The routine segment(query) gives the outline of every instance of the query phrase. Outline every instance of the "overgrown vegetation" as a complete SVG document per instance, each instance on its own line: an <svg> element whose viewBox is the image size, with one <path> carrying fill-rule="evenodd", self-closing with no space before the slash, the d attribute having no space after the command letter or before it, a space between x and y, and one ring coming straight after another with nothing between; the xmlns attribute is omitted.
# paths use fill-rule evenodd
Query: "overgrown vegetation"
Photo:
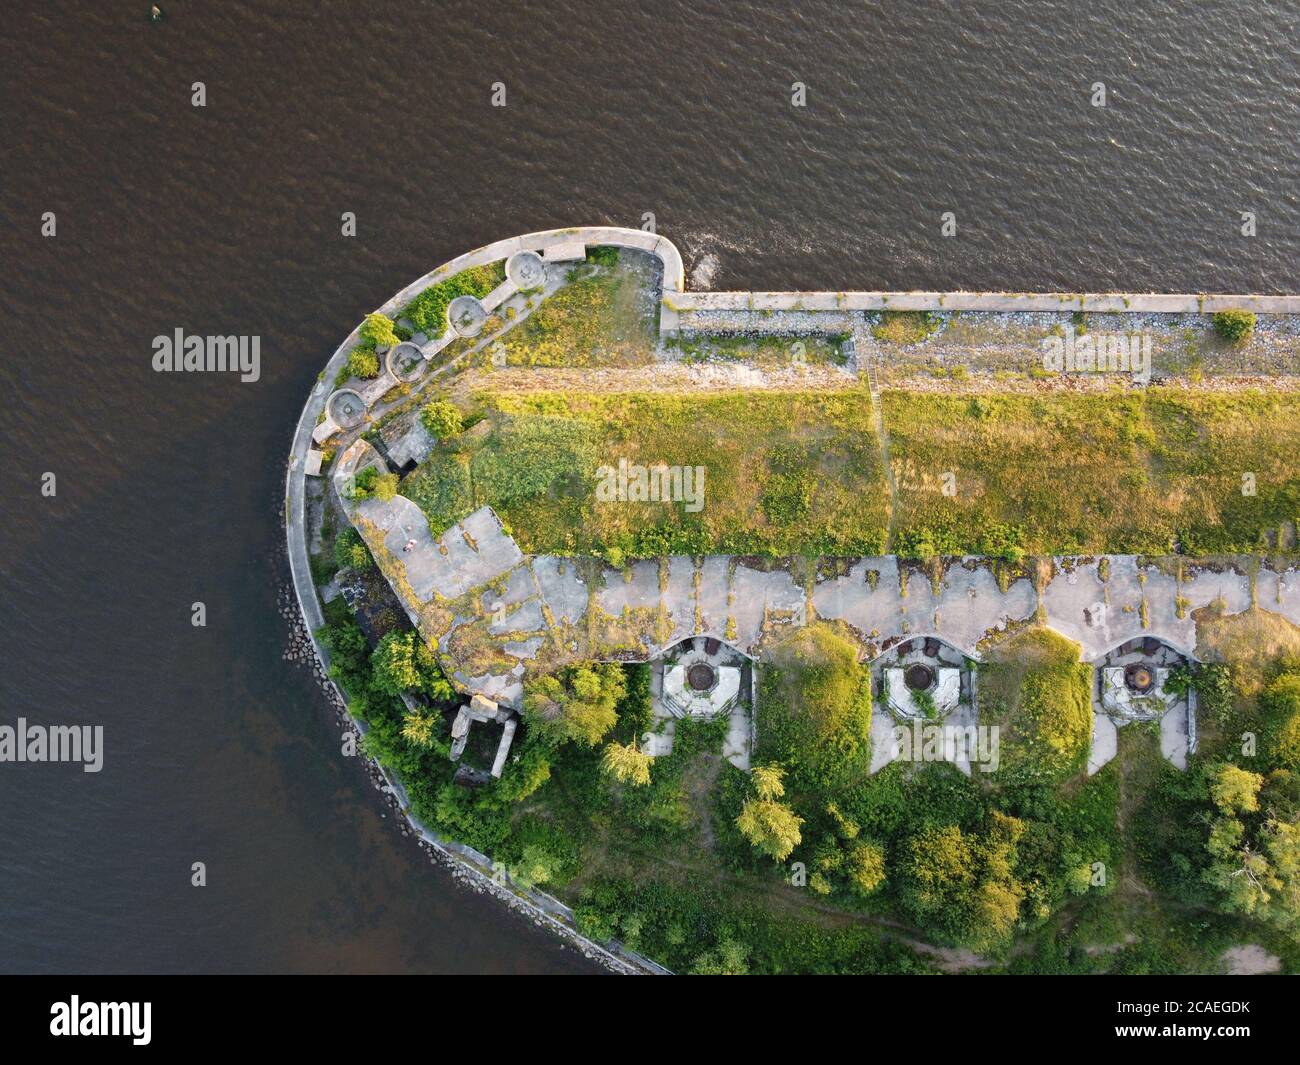
<svg viewBox="0 0 1300 1065"><path fill-rule="evenodd" d="M1241 310L1228 310L1212 314L1212 321L1215 332L1224 339L1233 344L1241 344L1246 342L1254 332L1256 324L1256 315L1252 312Z"/></svg>
<svg viewBox="0 0 1300 1065"><path fill-rule="evenodd" d="M502 779L477 790L453 786L447 725L456 702L431 649L410 630L387 632L372 652L338 600L323 634L354 714L371 726L365 748L402 776L421 821L502 861L517 884L541 886L573 903L588 935L617 939L682 972L921 972L933 967L909 946L914 939L980 951L988 968L1022 973L1205 971L1230 942L1264 942L1294 968L1300 912L1300 631L1260 609L1233 618L1197 611L1199 665L1176 672L1170 686L1198 694L1203 747L1181 774L1160 757L1158 730L1138 723L1121 729L1119 755L1092 778L1084 774L1092 727L1091 674L1076 645L1044 629L1029 629L995 647L978 668L980 723L1000 728L1000 769L967 777L950 765L898 762L870 774L871 687L858 633L824 622L784 630L769 617L759 673L757 748L745 773L722 757L727 721L678 720L671 754L650 758L641 740L652 724L649 666L586 662L527 679L522 723ZM439 445L403 489L428 513L435 534L483 504L492 504L526 551L599 556L613 563L676 554L855 556L893 549L911 559L972 552L1020 564L1029 554L1231 552L1284 546L1300 509L1300 483L1291 458L1300 443L1300 400L1287 395L1187 393L1154 387L1141 394L948 395L885 393L898 497L893 513L868 393L859 389L721 394L491 392L430 399L419 415ZM635 363L652 337L616 249L592 249L566 285L506 338L510 365L594 367ZM631 506L599 497L600 469L627 463L704 468L703 508L675 499ZM499 280L499 266L426 289L405 311L415 327L441 332L449 299L475 285L482 296ZM925 341L940 325L934 316L886 311L875 324L878 339L901 346ZM334 541L334 563L368 572L374 562L350 529ZM356 498L392 496L396 479L372 469L356 479ZM382 323L367 323L363 351L391 342ZM1254 494L1242 492L1241 472L1252 471Z"/></svg>
<svg viewBox="0 0 1300 1065"><path fill-rule="evenodd" d="M482 299L504 280L504 262L499 261L468 269L426 288L401 310L401 316L411 322L414 327L431 338L441 337L448 330L447 308L451 301L461 295L470 295Z"/></svg>
<svg viewBox="0 0 1300 1065"><path fill-rule="evenodd" d="M870 759L870 733L872 710L869 670L858 663L858 645L845 632L828 623L820 622L793 629L766 652L761 677L758 718L759 758L780 764L790 772L793 788L816 792L838 784L864 779Z"/></svg>
<svg viewBox="0 0 1300 1065"><path fill-rule="evenodd" d="M997 774L1000 781L1029 784L1057 782L1082 770L1089 750L1093 718L1091 700L1092 667L1080 661L1080 647L1049 629L1032 629L997 647L979 670L981 724L1000 728L1000 764Z"/></svg>
<svg viewBox="0 0 1300 1065"><path fill-rule="evenodd" d="M404 492L422 507L436 534L483 504L493 505L527 551L598 555L614 562L673 554L873 554L884 548L887 504L883 467L866 395L856 390L838 392L682 395L630 393L599 395L532 393L524 395L480 394L475 412L485 423L438 449L404 484ZM599 467L616 468L621 458L632 464L704 468L702 505L689 510L689 499L636 504L598 499Z"/></svg>
<svg viewBox="0 0 1300 1065"><path fill-rule="evenodd" d="M1182 392L1153 388L1142 394L951 396L886 391L883 400L898 490L897 547L905 555L982 553L1002 556L1101 553L1167 554L1177 550L1193 555L1251 552L1275 543L1300 515L1300 474L1291 458L1300 448L1300 397L1291 394ZM1252 472L1254 495L1243 491L1243 470Z"/></svg>
<svg viewBox="0 0 1300 1065"><path fill-rule="evenodd" d="M1237 670L1240 660L1226 662L1226 671L1195 673L1192 682L1201 696L1213 691L1222 697L1222 677L1231 676L1231 697L1220 704L1221 722L1202 734L1201 749L1185 773L1164 772L1147 796L1141 813L1140 842L1145 875L1167 896L1263 924L1295 944L1300 943L1300 783L1297 740L1300 736L1300 657L1293 654L1251 663L1253 669ZM1220 622L1248 633L1259 627L1250 613Z"/></svg>
<svg viewBox="0 0 1300 1065"><path fill-rule="evenodd" d="M780 368L827 365L842 366L848 361L842 350L843 336L751 334L704 334L696 333L688 336L672 337L665 340L665 347L680 352L684 363L697 363L711 360L726 361L741 361L765 368Z"/></svg>
<svg viewBox="0 0 1300 1065"><path fill-rule="evenodd" d="M872 331L873 336L877 339L888 343L900 345L910 345L920 343L937 332L943 322L938 315L927 311L907 311L885 310L880 313Z"/></svg>
<svg viewBox="0 0 1300 1065"><path fill-rule="evenodd" d="M652 361L656 327L653 305L642 299L643 290L639 277L625 270L609 268L590 276L575 278L550 296L504 338L507 365L535 367L582 367L638 365Z"/></svg>

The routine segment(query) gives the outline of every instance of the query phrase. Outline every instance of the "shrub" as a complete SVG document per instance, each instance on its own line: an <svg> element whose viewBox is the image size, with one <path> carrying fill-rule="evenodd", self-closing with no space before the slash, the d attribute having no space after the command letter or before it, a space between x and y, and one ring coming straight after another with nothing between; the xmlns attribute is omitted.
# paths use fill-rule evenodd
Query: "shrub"
<svg viewBox="0 0 1300 1065"><path fill-rule="evenodd" d="M375 497L377 486L381 478L380 470L371 466L364 469L353 478L350 486L345 490L349 498L355 500L365 500Z"/></svg>
<svg viewBox="0 0 1300 1065"><path fill-rule="evenodd" d="M368 568L374 564L369 552L359 533L353 528L349 527L341 533L336 540L334 550L336 562L340 568L349 567L360 570Z"/></svg>
<svg viewBox="0 0 1300 1065"><path fill-rule="evenodd" d="M382 313L374 313L367 315L359 331L362 338L370 348L394 346L398 341L393 321Z"/></svg>
<svg viewBox="0 0 1300 1065"><path fill-rule="evenodd" d="M803 786L822 785L842 772L853 773L859 760L870 756L871 697L869 671L859 664L856 645L836 627L826 623L816 623L791 631L782 642L773 647L764 668L760 700L758 732L765 754L783 762Z"/></svg>
<svg viewBox="0 0 1300 1065"><path fill-rule="evenodd" d="M362 346L352 348L348 358L348 369L351 376L364 379L371 379L377 377L379 373L379 364L378 357L373 349Z"/></svg>
<svg viewBox="0 0 1300 1065"><path fill-rule="evenodd" d="M783 776L785 772L780 766L774 764L752 768L751 780L754 796L745 802L735 822L741 833L758 849L778 862L784 860L801 841L800 828L804 821L787 805L778 801L784 794Z"/></svg>
<svg viewBox="0 0 1300 1065"><path fill-rule="evenodd" d="M1213 327L1218 335L1231 343L1238 344L1243 343L1252 335L1256 325L1256 315L1252 312L1241 310L1229 310L1213 313L1212 318Z"/></svg>
<svg viewBox="0 0 1300 1065"><path fill-rule="evenodd" d="M439 440L444 440L457 435L463 430L463 417L458 408L446 397L440 396L433 399L422 407L420 413L421 422L425 429Z"/></svg>
<svg viewBox="0 0 1300 1065"><path fill-rule="evenodd" d="M586 261L592 264L608 267L617 265L619 258L619 247L601 245L587 248Z"/></svg>

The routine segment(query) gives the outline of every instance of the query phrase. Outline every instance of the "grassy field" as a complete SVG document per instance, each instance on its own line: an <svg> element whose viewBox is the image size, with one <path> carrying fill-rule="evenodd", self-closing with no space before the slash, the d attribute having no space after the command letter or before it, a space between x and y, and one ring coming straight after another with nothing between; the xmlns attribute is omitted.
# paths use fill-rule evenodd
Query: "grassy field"
<svg viewBox="0 0 1300 1065"><path fill-rule="evenodd" d="M1131 394L953 395L887 392L882 396L898 499L891 515L882 454L865 392L849 389L729 393L475 393L468 415L480 421L459 439L445 443L403 488L426 512L436 533L484 503L494 505L526 550L625 558L720 552L776 556L872 554L888 548L910 557L968 553L1012 557L1100 552L1203 555L1294 548L1300 492L1300 396L1163 390ZM597 469L620 461L705 468L703 509L691 513L682 502L602 502L596 497Z"/></svg>
<svg viewBox="0 0 1300 1065"><path fill-rule="evenodd" d="M590 275L577 278L546 299L535 311L504 337L507 366L562 367L627 366L652 362L656 333L656 313L643 276L645 264L635 257L630 263L613 266L577 268L594 271Z"/></svg>
<svg viewBox="0 0 1300 1065"><path fill-rule="evenodd" d="M996 552L1000 543L1009 543L1030 554L1109 552L1168 553L1178 545L1189 555L1255 550L1266 541L1291 548L1300 500L1300 396L1261 393L1215 394L1153 389L1144 395L956 396L887 392L883 399L898 492L897 545L904 553ZM1253 475L1254 495L1243 494L1243 477Z"/></svg>
<svg viewBox="0 0 1300 1065"><path fill-rule="evenodd" d="M438 451L406 481L403 491L423 507L436 533L482 504L492 504L528 552L597 553L611 558L652 557L670 553L811 554L862 554L883 550L887 517L887 496L880 449L872 425L868 397L856 389L839 392L770 392L702 395L623 393L596 395L537 393L519 396L480 394L476 400L482 421ZM704 467L703 509L688 511L686 502L603 502L597 498L598 468L617 465L622 458L633 464Z"/></svg>

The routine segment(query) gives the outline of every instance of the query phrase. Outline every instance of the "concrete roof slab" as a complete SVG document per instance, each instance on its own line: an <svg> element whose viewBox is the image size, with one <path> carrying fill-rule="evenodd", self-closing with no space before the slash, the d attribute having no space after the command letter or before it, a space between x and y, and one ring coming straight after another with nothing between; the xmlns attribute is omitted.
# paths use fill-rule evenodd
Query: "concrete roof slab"
<svg viewBox="0 0 1300 1065"><path fill-rule="evenodd" d="M588 603L588 589L572 561L552 556L540 556L532 559L531 568L543 598L555 621L574 624L585 615Z"/></svg>

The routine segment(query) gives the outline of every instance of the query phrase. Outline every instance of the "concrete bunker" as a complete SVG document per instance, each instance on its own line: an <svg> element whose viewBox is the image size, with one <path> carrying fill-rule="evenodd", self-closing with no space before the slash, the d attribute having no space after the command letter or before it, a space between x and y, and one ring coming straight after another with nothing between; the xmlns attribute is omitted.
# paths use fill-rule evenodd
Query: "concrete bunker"
<svg viewBox="0 0 1300 1065"><path fill-rule="evenodd" d="M904 639L881 654L871 663L873 690L877 707L886 707L897 720L939 721L946 718L961 706L974 707L974 674L969 657L960 649L938 636L930 635Z"/></svg>
<svg viewBox="0 0 1300 1065"><path fill-rule="evenodd" d="M1179 682L1179 674L1193 666L1197 661L1192 654L1159 637L1146 635L1128 639L1096 658L1093 685L1093 732L1087 770L1091 776L1114 757L1118 749L1117 730L1136 723L1158 722L1161 755L1180 770L1186 768L1187 756L1196 750L1196 694L1189 684Z"/></svg>
<svg viewBox="0 0 1300 1065"><path fill-rule="evenodd" d="M642 742L643 749L655 757L671 753L677 720L727 718L730 726L723 750L724 757L747 771L753 736L754 662L748 655L716 636L698 635L677 642L650 661L652 707L655 721Z"/></svg>
<svg viewBox="0 0 1300 1065"><path fill-rule="evenodd" d="M455 333L462 337L472 337L477 335L483 328L487 318L487 312L481 301L472 295L462 295L452 299L447 308L448 321Z"/></svg>

